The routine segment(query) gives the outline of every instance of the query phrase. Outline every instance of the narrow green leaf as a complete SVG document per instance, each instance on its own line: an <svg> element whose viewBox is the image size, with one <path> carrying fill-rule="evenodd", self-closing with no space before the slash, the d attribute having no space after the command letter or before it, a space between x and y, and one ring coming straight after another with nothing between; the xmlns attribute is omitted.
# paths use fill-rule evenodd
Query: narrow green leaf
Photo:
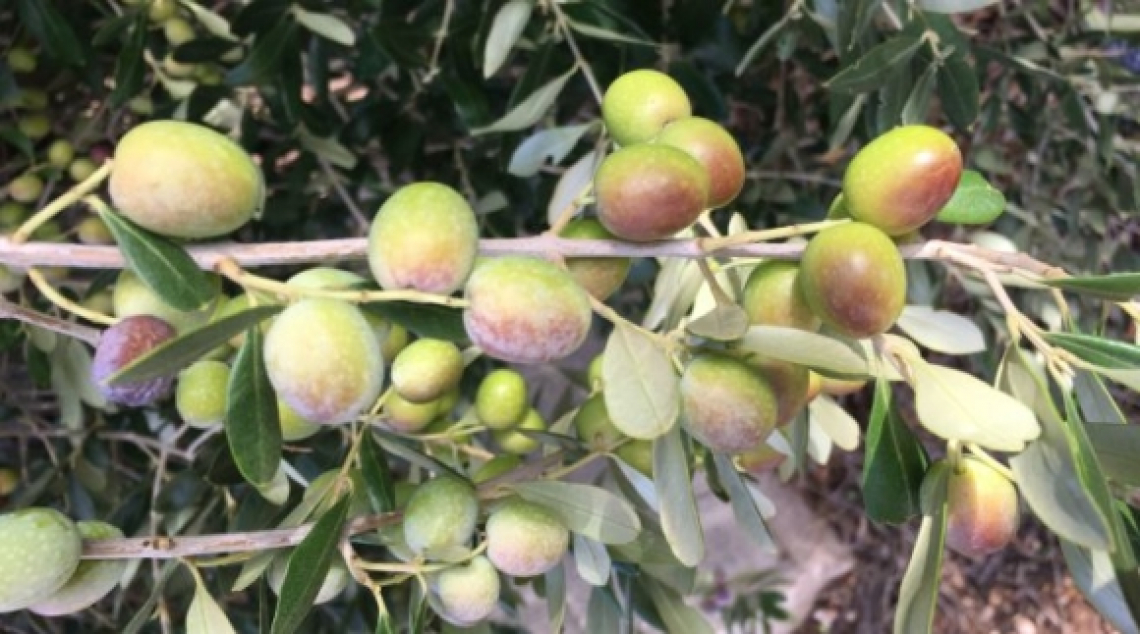
<svg viewBox="0 0 1140 634"><path fill-rule="evenodd" d="M607 589L603 587L594 587L591 591L587 606L587 624L586 631L595 633L616 632L622 631L622 624L624 620L622 607Z"/></svg>
<svg viewBox="0 0 1140 634"><path fill-rule="evenodd" d="M100 215L111 232L130 268L153 291L166 303L175 308L184 311L197 310L215 298L218 291L207 274L202 271L183 248L164 238L144 230L111 210L105 208L100 210Z"/></svg>
<svg viewBox="0 0 1140 634"><path fill-rule="evenodd" d="M567 19L567 23L570 28L575 31L586 37L608 41L623 44L652 47L656 46L656 43L632 36L572 19Z"/></svg>
<svg viewBox="0 0 1140 634"><path fill-rule="evenodd" d="M173 374L190 365L195 361L228 341L234 336L256 325L281 311L284 306L269 305L254 307L199 328L187 332L157 347L126 365L107 380L109 384L114 385L123 382L140 381Z"/></svg>
<svg viewBox="0 0 1140 634"><path fill-rule="evenodd" d="M45 49L52 56L68 65L84 65L84 52L79 40L71 26L58 11L56 3L39 0L17 0L16 9L20 22Z"/></svg>
<svg viewBox="0 0 1140 634"><path fill-rule="evenodd" d="M1062 538L1060 543L1065 560L1074 582L1092 605L1123 634L1140 634L1140 630L1130 612L1119 583L1115 578L1111 560L1107 554L1102 551L1091 551Z"/></svg>
<svg viewBox="0 0 1140 634"><path fill-rule="evenodd" d="M675 426L672 430L654 441L653 472L659 499L662 530L674 554L682 564L692 567L700 563L704 555L704 536L696 503L686 454L683 447L680 426Z"/></svg>
<svg viewBox="0 0 1140 634"><path fill-rule="evenodd" d="M1083 481L1074 440L1070 440L1064 420L1056 409L1042 379L1018 350L1008 352L1003 380L1010 392L1021 401L1032 406L1042 424L1042 435L1023 451L1010 459L1010 465L1020 490L1030 507L1046 526L1061 537L1093 549L1107 549L1111 543L1112 535L1108 519Z"/></svg>
<svg viewBox="0 0 1140 634"><path fill-rule="evenodd" d="M636 539L641 530L641 522L634 509L627 501L608 491L596 486L551 480L540 480L515 484L510 487L524 499L543 506L558 516L565 526L572 531L606 544L624 544Z"/></svg>
<svg viewBox="0 0 1140 634"><path fill-rule="evenodd" d="M284 56L298 54L300 49L297 42L297 23L291 19L282 19L268 31L260 34L243 62L229 71L225 79L228 86L272 83L280 78L281 61Z"/></svg>
<svg viewBox="0 0 1140 634"><path fill-rule="evenodd" d="M515 176L524 177L535 176L547 162L557 165L572 151L584 134L595 127L594 123L557 127L539 131L526 138L513 153L507 171Z"/></svg>
<svg viewBox="0 0 1140 634"><path fill-rule="evenodd" d="M298 629L311 607L338 552L337 548L351 503L351 496L344 496L314 524L312 529L291 554L288 561L271 630L272 634L290 634Z"/></svg>
<svg viewBox="0 0 1140 634"><path fill-rule="evenodd" d="M577 570L581 579L594 586L604 586L608 583L612 566L611 558L604 544L596 540L591 539L578 533L573 533L573 552Z"/></svg>
<svg viewBox="0 0 1140 634"><path fill-rule="evenodd" d="M186 619L186 634L235 634L235 630L224 612L209 593L209 591L198 581L194 596L187 610Z"/></svg>
<svg viewBox="0 0 1140 634"><path fill-rule="evenodd" d="M551 632L561 632L565 621L567 598L564 564L560 563L545 573L543 577L545 594L545 599L547 603L549 628Z"/></svg>
<svg viewBox="0 0 1140 634"><path fill-rule="evenodd" d="M1113 397L1108 391L1100 377L1088 371L1078 370L1074 378L1074 391L1082 412L1084 420L1093 423L1106 423L1125 424L1127 421Z"/></svg>
<svg viewBox="0 0 1140 634"><path fill-rule="evenodd" d="M465 476L452 467L441 461L420 451L412 446L405 439L381 429L375 429L374 432L376 440L385 451L408 461L433 473L451 475L457 478L465 480Z"/></svg>
<svg viewBox="0 0 1140 634"><path fill-rule="evenodd" d="M658 342L642 331L630 325L617 323L607 342L603 358L604 400L614 425L625 434L633 438L650 440L658 437L674 428L680 409L679 378L668 355Z"/></svg>
<svg viewBox="0 0 1140 634"><path fill-rule="evenodd" d="M340 45L350 47L354 45L356 41L355 34L350 26L341 19L333 15L326 13L308 11L299 5L293 5L291 9L298 22L314 33Z"/></svg>
<svg viewBox="0 0 1140 634"><path fill-rule="evenodd" d="M749 48L735 69L736 76L739 77L750 66L753 61L766 47L785 27L789 19L786 13L781 19L771 25Z"/></svg>
<svg viewBox="0 0 1140 634"><path fill-rule="evenodd" d="M681 634L713 634L714 630L700 611L688 605L680 594L674 590L653 580L646 579L640 582L643 588L647 591L665 626L665 632Z"/></svg>
<svg viewBox="0 0 1140 634"><path fill-rule="evenodd" d="M833 76L826 84L830 91L842 93L861 93L870 91L880 86L883 81L911 59L923 42L920 36L909 33L902 33L874 47L862 57Z"/></svg>
<svg viewBox="0 0 1140 634"><path fill-rule="evenodd" d="M1135 370L1140 368L1140 346L1119 341L1091 335L1064 333L1046 333L1045 337L1048 342L1068 351L1094 365L1108 369Z"/></svg>
<svg viewBox="0 0 1140 634"><path fill-rule="evenodd" d="M991 185L979 172L972 170L965 170L951 198L937 214L936 219L940 222L969 225L982 225L991 223L1005 211L1006 201L1003 193Z"/></svg>
<svg viewBox="0 0 1140 634"><path fill-rule="evenodd" d="M498 11L495 16L484 47L483 62L483 75L484 79L491 77L500 69L524 31L533 10L533 2L529 0L509 0Z"/></svg>
<svg viewBox="0 0 1140 634"><path fill-rule="evenodd" d="M876 381L875 394L867 430L865 463L862 475L863 502L868 517L874 521L888 523L902 523L919 514L919 496L922 480L930 463L929 457L921 443L899 416L892 403L890 383L881 378Z"/></svg>
<svg viewBox="0 0 1140 634"><path fill-rule="evenodd" d="M367 488L370 501L375 512L380 513L390 512L396 508L395 490L394 481L388 463L386 454L377 444L375 438L369 433L361 442L360 454L362 473Z"/></svg>
<svg viewBox="0 0 1140 634"><path fill-rule="evenodd" d="M898 603L896 607L893 630L893 634L919 634L932 632L934 614L936 609L943 557L946 520L945 504L946 498L946 488L944 479L940 486L929 486L934 497L929 501L933 508L923 517L909 563L900 586Z"/></svg>
<svg viewBox="0 0 1140 634"><path fill-rule="evenodd" d="M932 63L924 71L914 83L912 88L901 111L900 122L904 125L921 124L926 123L930 100L936 86L935 81L939 65Z"/></svg>
<svg viewBox="0 0 1140 634"><path fill-rule="evenodd" d="M971 126L978 116L980 100L978 79L975 72L967 60L963 52L956 52L946 59L943 67L938 76L938 90L941 104L948 119L959 129L966 130Z"/></svg>
<svg viewBox="0 0 1140 634"><path fill-rule="evenodd" d="M226 434L235 463L245 480L256 486L265 485L271 482L277 471L281 455L282 440L276 396L264 367L262 335L259 327L251 327L246 334L245 341L235 358L227 391Z"/></svg>
<svg viewBox="0 0 1140 634"><path fill-rule="evenodd" d="M738 525L766 552L775 554L778 550L750 488L736 468L729 456L714 452L713 457L717 472L728 493L731 506Z"/></svg>
<svg viewBox="0 0 1140 634"><path fill-rule="evenodd" d="M142 88L145 77L146 65L144 57L144 51L149 23L148 14L144 9L136 12L134 22L124 43L118 54L114 73L115 85L110 97L111 104L116 107L120 106L139 93Z"/></svg>
<svg viewBox="0 0 1140 634"><path fill-rule="evenodd" d="M837 22L837 37L840 56L845 59L848 53L858 44L866 30L880 9L883 0L847 0L839 4Z"/></svg>
<svg viewBox="0 0 1140 634"><path fill-rule="evenodd" d="M1099 276L1076 277L1049 279L1043 281L1047 286L1087 294L1092 296L1115 301L1127 301L1140 293L1140 273L1118 273Z"/></svg>
<svg viewBox="0 0 1140 634"><path fill-rule="evenodd" d="M527 128L538 122L556 101L563 88L572 76L578 72L576 67L539 88L499 120L485 127L472 129L470 135L477 136L493 133L514 131Z"/></svg>
<svg viewBox="0 0 1140 634"><path fill-rule="evenodd" d="M1085 428L1090 441L1096 452L1098 461L1106 475L1119 483L1129 486L1140 486L1140 462L1136 458L1140 453L1140 425L1106 424L1088 423Z"/></svg>
<svg viewBox="0 0 1140 634"><path fill-rule="evenodd" d="M1041 435L1041 428L1032 410L1017 399L997 390L973 376L958 370L927 363L916 357L910 365L914 378L917 414L924 427L942 438L976 444L999 451L1018 452L1029 442Z"/></svg>
<svg viewBox="0 0 1140 634"><path fill-rule="evenodd" d="M922 9L927 11L952 14L972 12L998 3L1000 0L918 0L916 4Z"/></svg>
<svg viewBox="0 0 1140 634"><path fill-rule="evenodd" d="M386 319L403 327L420 337L442 339L454 342L461 342L467 339L462 316L462 310L446 306L397 301L375 302L359 305L363 310Z"/></svg>
<svg viewBox="0 0 1140 634"><path fill-rule="evenodd" d="M688 324L686 329L694 335L716 341L733 341L742 337L747 331L749 327L749 319L745 310L736 304L723 304L715 307L711 310Z"/></svg>
<svg viewBox="0 0 1140 634"><path fill-rule="evenodd" d="M868 362L861 349L857 349L840 340L820 334L792 328L774 326L758 325L749 328L741 343L743 349L773 358L801 365L828 373L856 377L866 377L869 372Z"/></svg>

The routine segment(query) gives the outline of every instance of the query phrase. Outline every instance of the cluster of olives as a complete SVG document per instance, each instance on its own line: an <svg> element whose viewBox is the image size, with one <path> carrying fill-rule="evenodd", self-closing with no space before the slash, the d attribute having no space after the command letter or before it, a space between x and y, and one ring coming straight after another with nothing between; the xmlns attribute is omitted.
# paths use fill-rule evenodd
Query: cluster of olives
<svg viewBox="0 0 1140 634"><path fill-rule="evenodd" d="M127 567L125 560L81 560L83 539L119 538L123 536L119 529L99 521L74 522L53 508L29 508L0 515L0 614L26 609L45 616L56 616L81 611L103 598L118 584Z"/></svg>
<svg viewBox="0 0 1140 634"><path fill-rule="evenodd" d="M682 87L667 75L654 70L637 70L622 75L609 86L603 98L602 111L608 133L621 147L604 159L595 174L594 189L598 217L602 225L618 238L640 242L665 239L693 225L704 210L728 205L742 190L745 178L744 160L738 144L724 128L710 120L693 116L690 102Z"/></svg>

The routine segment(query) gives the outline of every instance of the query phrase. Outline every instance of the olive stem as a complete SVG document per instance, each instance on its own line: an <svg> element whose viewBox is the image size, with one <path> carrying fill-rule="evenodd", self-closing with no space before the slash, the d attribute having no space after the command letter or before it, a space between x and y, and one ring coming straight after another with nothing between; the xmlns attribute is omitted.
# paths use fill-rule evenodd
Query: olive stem
<svg viewBox="0 0 1140 634"><path fill-rule="evenodd" d="M28 277L44 297L62 309L94 323L110 326L116 323L116 319L88 309L68 299L53 288L43 275L41 271L33 267L27 270Z"/></svg>
<svg viewBox="0 0 1140 634"><path fill-rule="evenodd" d="M1010 481L1016 482L1015 476L1011 469L999 461L975 443L969 443L967 447L972 455L1000 473Z"/></svg>
<svg viewBox="0 0 1140 634"><path fill-rule="evenodd" d="M601 106L603 99L603 93L588 61L581 52L578 46L568 22L557 2L548 1L543 3L551 10L558 28L566 39L568 45L589 86L597 104Z"/></svg>
<svg viewBox="0 0 1140 634"><path fill-rule="evenodd" d="M261 290L289 299L312 298L338 299L354 303L361 303L391 301L405 301L462 308L467 305L467 300L413 290L351 291L304 288L290 285L244 271L233 259L223 259L216 264L214 268L220 274L246 289Z"/></svg>
<svg viewBox="0 0 1140 634"><path fill-rule="evenodd" d="M93 346L97 345L101 337L101 331L63 319L35 311L0 297L0 319L13 319L64 335L82 340Z"/></svg>
<svg viewBox="0 0 1140 634"><path fill-rule="evenodd" d="M33 232L59 213L82 199L98 188L111 173L113 162L109 157L100 167L83 181L75 185L30 217L11 235L10 241L15 244L25 243Z"/></svg>
<svg viewBox="0 0 1140 634"><path fill-rule="evenodd" d="M849 223L848 218L838 220L828 220L801 225L793 225L771 229L745 232L725 237L699 239L700 243L709 251L715 251L730 247L776 240L818 232L831 227Z"/></svg>
<svg viewBox="0 0 1140 634"><path fill-rule="evenodd" d="M484 239L480 241L480 254L486 256L519 255L547 256L554 252L565 257L631 258L636 257L697 259L709 256L798 260L804 249L803 244L748 244L710 248L707 239L673 239L644 243L617 240L569 239L547 234L517 238ZM368 243L364 237L303 242L249 243L220 242L190 245L185 249L200 268L211 270L227 259L246 267L305 264L342 260L360 261L367 259ZM121 269L127 266L117 246L42 242L15 243L8 237L0 235L0 265L23 267L42 265L95 269ZM1029 279L1053 279L1067 277L1063 269L1039 261L1023 253L1014 254L938 240L902 246L899 252L907 259L954 261L976 269L973 264L958 259L965 255L975 262L986 262L1007 272L1023 272L1029 274Z"/></svg>

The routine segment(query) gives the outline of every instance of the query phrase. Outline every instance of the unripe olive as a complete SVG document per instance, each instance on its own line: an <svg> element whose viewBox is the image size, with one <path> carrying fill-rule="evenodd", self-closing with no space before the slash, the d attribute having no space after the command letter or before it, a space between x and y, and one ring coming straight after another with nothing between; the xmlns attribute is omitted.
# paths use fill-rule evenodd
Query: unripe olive
<svg viewBox="0 0 1140 634"><path fill-rule="evenodd" d="M403 526L406 543L416 554L429 557L446 556L466 546L474 534L478 516L479 504L474 489L469 483L450 476L441 476L420 485L411 496L404 512Z"/></svg>
<svg viewBox="0 0 1140 634"><path fill-rule="evenodd" d="M16 228L24 222L28 216L29 212L26 206L18 202L12 201L8 201L0 204L0 230Z"/></svg>
<svg viewBox="0 0 1140 634"><path fill-rule="evenodd" d="M698 354L687 366L682 376L680 385L684 423L690 434L711 450L726 453L740 453L754 448L764 441L778 423L778 402L771 385L743 361L724 355L710 352Z"/></svg>
<svg viewBox="0 0 1140 634"><path fill-rule="evenodd" d="M745 182L745 165L741 150L735 139L718 123L699 117L689 117L672 122L666 126L656 138L654 142L676 147L688 153L704 167L710 179L708 207L722 207L732 202L739 194Z"/></svg>
<svg viewBox="0 0 1140 634"><path fill-rule="evenodd" d="M172 18L177 14L178 6L177 0L151 0L148 9L148 16L151 21L157 23L161 23Z"/></svg>
<svg viewBox="0 0 1140 634"><path fill-rule="evenodd" d="M13 200L23 203L32 203L38 200L44 189L44 184L41 178L35 174L25 173L10 181L7 188L8 194Z"/></svg>
<svg viewBox="0 0 1140 634"><path fill-rule="evenodd" d="M37 56L29 49L22 47L12 47L7 54L6 60L9 68L13 73L20 74L25 74L34 72L37 66Z"/></svg>
<svg viewBox="0 0 1140 634"><path fill-rule="evenodd" d="M163 22L163 29L164 35L168 42L174 47L195 39L195 31L193 25L188 21L180 17L173 17Z"/></svg>
<svg viewBox="0 0 1140 634"><path fill-rule="evenodd" d="M853 218L875 226L891 236L898 236L916 230L931 220L953 195L962 174L963 162L959 148L949 136L935 128L923 125L910 125L895 128L875 139L855 155L844 174L843 191L845 204Z"/></svg>
<svg viewBox="0 0 1140 634"><path fill-rule="evenodd" d="M632 439L619 446L614 453L626 463L647 477L652 478L654 473L653 464L653 442L649 440L637 439Z"/></svg>
<svg viewBox="0 0 1140 634"><path fill-rule="evenodd" d="M193 427L207 428L220 424L224 421L227 404L227 390L231 372L229 366L217 360L198 360L179 374L175 394L175 401L177 410L184 421Z"/></svg>
<svg viewBox="0 0 1140 634"><path fill-rule="evenodd" d="M17 124L19 131L32 140L39 140L44 138L51 133L51 121L46 115L37 113L22 116L18 119Z"/></svg>
<svg viewBox="0 0 1140 634"><path fill-rule="evenodd" d="M593 391L601 389L603 384L603 372L604 356L598 353L591 361L587 369L587 378L588 388Z"/></svg>
<svg viewBox="0 0 1140 634"><path fill-rule="evenodd" d="M276 398L279 420L283 442L295 442L307 439L319 432L322 426L307 420L302 417L280 397Z"/></svg>
<svg viewBox="0 0 1140 634"><path fill-rule="evenodd" d="M43 110L47 108L49 104L49 96L45 91L33 88L22 88L19 94L18 101L18 106L30 110Z"/></svg>
<svg viewBox="0 0 1140 634"><path fill-rule="evenodd" d="M299 288L329 290L346 290L363 285L368 281L364 278L350 271L328 267L314 267L300 272L289 278L286 282L288 286Z"/></svg>
<svg viewBox="0 0 1140 634"><path fill-rule="evenodd" d="M49 164L59 169L66 169L74 158L74 149L69 141L62 139L58 139L49 146L47 152L47 157Z"/></svg>
<svg viewBox="0 0 1140 634"><path fill-rule="evenodd" d="M464 311L464 325L469 338L489 356L503 361L519 363L543 363L569 356L582 345L592 323L592 310L588 294L576 283L567 271L546 260L520 256L506 256L485 261L476 268L467 282L465 294L469 304Z"/></svg>
<svg viewBox="0 0 1140 634"><path fill-rule="evenodd" d="M661 72L649 69L641 69L625 73L616 79L607 89L603 98L602 112L608 133L618 143L623 146L650 141L670 122L691 116L691 105L685 91L675 80Z"/></svg>
<svg viewBox="0 0 1140 634"><path fill-rule="evenodd" d="M475 484L481 484L511 471L522 464L522 459L518 456L510 454L504 454L495 457L480 466L472 475L472 479Z"/></svg>
<svg viewBox="0 0 1140 634"><path fill-rule="evenodd" d="M629 258L599 257L574 257L565 259L567 268L576 281L589 293L600 301L604 301L622 286L629 273L631 262ZM582 218L573 219L561 232L561 237L575 239L599 239L608 240L616 238L597 218Z"/></svg>
<svg viewBox="0 0 1140 634"><path fill-rule="evenodd" d="M119 582L127 567L127 559L117 560L83 560L63 586L56 590L46 597L28 607L31 611L44 616L57 616L79 612L93 605L107 595ZM80 521L75 524L83 539L103 539L122 538L124 533L116 527L101 521Z"/></svg>
<svg viewBox="0 0 1140 634"><path fill-rule="evenodd" d="M753 269L745 283L741 305L749 316L750 324L767 325L795 328L814 332L819 329L820 321L807 303L797 282L799 267L797 263L772 260L760 264Z"/></svg>
<svg viewBox="0 0 1140 634"><path fill-rule="evenodd" d="M575 416L574 423L578 437L591 450L608 451L617 443L625 438L624 434L615 427L606 408L602 394L598 393L592 396L584 402Z"/></svg>
<svg viewBox="0 0 1140 634"><path fill-rule="evenodd" d="M369 265L376 280L384 290L411 289L440 294L450 294L462 287L473 269L478 249L478 227L473 210L459 193L442 183L418 182L401 188L382 205L372 223L369 234Z"/></svg>
<svg viewBox="0 0 1140 634"><path fill-rule="evenodd" d="M382 323L383 331L383 338L381 345L383 358L387 361L393 360L407 346L410 339L410 335L405 327L399 324L375 318L377 321L369 320L380 337L380 326L377 325Z"/></svg>
<svg viewBox="0 0 1140 634"><path fill-rule="evenodd" d="M498 573L486 557L481 555L473 558L467 563L453 566L432 575L430 581L434 599L433 603L440 617L452 624L463 627L477 623L490 615L497 605L501 588Z"/></svg>
<svg viewBox="0 0 1140 634"><path fill-rule="evenodd" d="M459 403L461 396L460 386L456 385L442 395L437 401L439 409L440 416L450 416Z"/></svg>
<svg viewBox="0 0 1140 634"><path fill-rule="evenodd" d="M246 224L262 207L264 194L261 170L241 147L222 134L201 125L177 121L152 121L136 126L123 136L116 148L109 188L115 207L131 220L143 227L167 236L195 239L224 235Z"/></svg>
<svg viewBox="0 0 1140 634"><path fill-rule="evenodd" d="M80 532L73 521L52 508L29 508L0 515L0 613L12 612L26 608L43 599L61 588L75 572L80 562L82 544Z"/></svg>
<svg viewBox="0 0 1140 634"><path fill-rule="evenodd" d="M84 244L99 245L114 244L114 237L110 230L100 216L91 215L86 217L77 224L75 231L77 239Z"/></svg>
<svg viewBox="0 0 1140 634"><path fill-rule="evenodd" d="M555 515L544 507L515 497L503 503L491 513L486 523L487 555L492 564L500 571L514 577L531 577L543 574L558 564L567 551L569 538L568 530Z"/></svg>
<svg viewBox="0 0 1140 634"><path fill-rule="evenodd" d="M313 605L319 605L330 601L342 593L349 583L350 575L340 556L335 556L318 592L313 601ZM267 579L271 588L275 594L280 594L288 567L289 559L285 554L275 558L267 573Z"/></svg>
<svg viewBox="0 0 1140 634"><path fill-rule="evenodd" d="M105 382L119 370L147 352L175 337L175 328L160 318L148 315L137 315L123 318L103 332L93 357L92 377L102 393L109 401L135 407L150 405L165 397L173 386L174 376L166 376L109 385Z"/></svg>
<svg viewBox="0 0 1140 634"><path fill-rule="evenodd" d="M524 431L545 431L547 427L546 422L538 411L533 408L529 408L522 421L512 428L492 432L493 437L502 450L508 453L519 455L525 455L537 449L541 443L535 438L524 433Z"/></svg>
<svg viewBox="0 0 1140 634"><path fill-rule="evenodd" d="M897 247L883 232L868 224L853 222L826 229L813 237L803 253L798 279L803 296L814 313L826 324L843 335L854 338L863 338L882 333L891 327L902 311L906 298L906 273L904 263Z"/></svg>
<svg viewBox="0 0 1140 634"><path fill-rule="evenodd" d="M220 296L202 308L192 311L182 311L169 305L151 289L131 269L124 269L119 275L113 290L112 298L115 316L122 318L138 315L151 315L162 319L172 325L178 332L183 333L201 326L207 322L221 300Z"/></svg>
<svg viewBox="0 0 1140 634"><path fill-rule="evenodd" d="M315 423L332 424L352 421L374 403L379 394L384 375L384 367L379 345L371 328L357 307L344 301L322 298L307 298L292 304L275 318L265 338L264 353L266 372L277 394L301 416Z"/></svg>
<svg viewBox="0 0 1140 634"><path fill-rule="evenodd" d="M67 237L58 221L53 219L45 222L31 234L32 239L37 241L52 242L65 242Z"/></svg>
<svg viewBox="0 0 1140 634"><path fill-rule="evenodd" d="M489 428L495 430L509 429L521 422L529 410L528 390L525 378L515 370L502 368L490 372L481 382L475 395L475 410L480 421Z"/></svg>
<svg viewBox="0 0 1140 634"><path fill-rule="evenodd" d="M72 161L67 168L69 177L76 182L80 182L84 181L94 173L98 169L94 161L89 158L81 157Z"/></svg>
<svg viewBox="0 0 1140 634"><path fill-rule="evenodd" d="M735 458L735 462L740 469L754 476L759 476L767 472L776 470L788 457L765 442L755 448L739 454Z"/></svg>
<svg viewBox="0 0 1140 634"><path fill-rule="evenodd" d="M789 424L808 403L808 392L810 385L810 371L807 367L789 362L754 354L748 361L770 385L777 400L777 425Z"/></svg>
<svg viewBox="0 0 1140 634"><path fill-rule="evenodd" d="M600 165L595 176L594 187L598 216L602 224L617 237L630 241L643 242L666 239L693 224L708 205L709 177L702 165L684 151L667 145L642 144L622 148L606 157Z"/></svg>
<svg viewBox="0 0 1140 634"><path fill-rule="evenodd" d="M101 290L88 296L80 302L83 307L100 314L107 315L113 314L113 309L112 296L110 291L106 289Z"/></svg>
<svg viewBox="0 0 1140 634"><path fill-rule="evenodd" d="M396 430L407 433L416 433L424 430L440 415L440 403L436 400L417 403L406 400L397 392L390 393L384 403L384 420L388 426Z"/></svg>
<svg viewBox="0 0 1140 634"><path fill-rule="evenodd" d="M964 455L959 471L954 471L946 460L935 463L923 481L927 490L939 469L947 472L947 517L945 542L948 547L964 555L975 558L991 554L1005 547L1015 536L1019 521L1018 496L1013 483L1002 474L977 458Z"/></svg>
<svg viewBox="0 0 1140 634"><path fill-rule="evenodd" d="M828 220L850 219L851 215L842 192L839 192L833 199L829 206L826 218Z"/></svg>
<svg viewBox="0 0 1140 634"><path fill-rule="evenodd" d="M422 403L436 400L458 385L464 368L462 356L458 348L451 342L437 339L426 338L415 341L402 350L392 363L391 378L393 389L410 402Z"/></svg>

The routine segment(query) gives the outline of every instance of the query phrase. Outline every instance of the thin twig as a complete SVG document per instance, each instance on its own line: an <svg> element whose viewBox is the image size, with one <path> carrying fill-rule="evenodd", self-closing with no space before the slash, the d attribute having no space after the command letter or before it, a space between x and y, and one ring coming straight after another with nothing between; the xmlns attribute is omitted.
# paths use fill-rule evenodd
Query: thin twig
<svg viewBox="0 0 1140 634"><path fill-rule="evenodd" d="M79 339L93 346L97 346L102 334L99 330L41 313L19 305L0 297L0 319L6 319L10 318L30 324L73 338Z"/></svg>

